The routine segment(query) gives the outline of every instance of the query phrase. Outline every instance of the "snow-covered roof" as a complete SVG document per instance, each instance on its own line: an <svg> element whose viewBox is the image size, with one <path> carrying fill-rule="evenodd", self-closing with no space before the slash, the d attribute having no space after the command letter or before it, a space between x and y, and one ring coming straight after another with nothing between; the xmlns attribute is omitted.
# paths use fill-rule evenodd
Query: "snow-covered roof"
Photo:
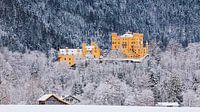
<svg viewBox="0 0 200 112"><path fill-rule="evenodd" d="M45 101L52 96L56 97L56 98L60 100L63 99L58 96L54 94L46 94L42 96L37 100L40 101Z"/></svg>
<svg viewBox="0 0 200 112"><path fill-rule="evenodd" d="M159 102L155 105L160 106L179 106L178 102Z"/></svg>
<svg viewBox="0 0 200 112"><path fill-rule="evenodd" d="M66 50L67 49L59 49L59 53L63 55L81 55L82 53L82 49L72 49L68 49L68 53ZM95 47L93 46L86 46L86 50L89 51L90 51ZM77 51L79 50L79 52Z"/></svg>
<svg viewBox="0 0 200 112"><path fill-rule="evenodd" d="M95 47L93 46L86 46L86 49L89 51L93 50L91 49Z"/></svg>
<svg viewBox="0 0 200 112"><path fill-rule="evenodd" d="M82 53L82 48L81 50L80 48L78 53L78 49L68 49L68 52L66 52L66 49L60 49L59 52L60 50L60 54L67 55L67 54L70 55L81 55Z"/></svg>
<svg viewBox="0 0 200 112"><path fill-rule="evenodd" d="M59 49L60 54L66 55L66 49Z"/></svg>
<svg viewBox="0 0 200 112"><path fill-rule="evenodd" d="M133 37L133 34L126 33L126 34L121 35L120 37L124 38L127 37Z"/></svg>
<svg viewBox="0 0 200 112"><path fill-rule="evenodd" d="M78 49L68 49L68 50L67 54L70 55L81 55L82 54L82 50L80 48L78 53Z"/></svg>
<svg viewBox="0 0 200 112"><path fill-rule="evenodd" d="M56 96L53 94L46 94L42 96L37 100L40 101L45 101L52 96Z"/></svg>
<svg viewBox="0 0 200 112"><path fill-rule="evenodd" d="M37 100L40 101L45 101L51 97L53 96L54 97L58 100L64 103L68 104L68 103L64 101L61 97L57 96L54 94L46 94L42 96Z"/></svg>
<svg viewBox="0 0 200 112"><path fill-rule="evenodd" d="M63 100L67 98L72 98L76 100L81 101L79 99L72 95L70 95L62 97Z"/></svg>
<svg viewBox="0 0 200 112"><path fill-rule="evenodd" d="M172 108L166 107L157 107L133 106L111 106L89 105L0 105L0 108L1 112L38 112L200 112L200 107L170 107Z"/></svg>

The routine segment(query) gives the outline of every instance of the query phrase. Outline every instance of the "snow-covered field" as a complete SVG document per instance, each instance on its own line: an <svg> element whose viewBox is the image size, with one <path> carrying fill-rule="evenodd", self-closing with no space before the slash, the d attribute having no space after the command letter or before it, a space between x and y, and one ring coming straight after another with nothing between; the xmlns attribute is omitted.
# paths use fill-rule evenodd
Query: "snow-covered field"
<svg viewBox="0 0 200 112"><path fill-rule="evenodd" d="M42 105L44 106L40 105L1 105L0 108L0 112L200 112L200 108L198 107L147 107L129 106L103 106L91 105L93 106L85 105Z"/></svg>

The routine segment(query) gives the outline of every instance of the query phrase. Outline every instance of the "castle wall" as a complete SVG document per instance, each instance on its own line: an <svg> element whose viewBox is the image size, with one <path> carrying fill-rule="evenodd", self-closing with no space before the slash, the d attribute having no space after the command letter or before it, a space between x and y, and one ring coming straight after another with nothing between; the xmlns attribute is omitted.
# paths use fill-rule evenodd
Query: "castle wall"
<svg viewBox="0 0 200 112"><path fill-rule="evenodd" d="M79 57L83 58L87 58L87 55L91 55L93 59L94 58L95 58L99 59L100 57L100 47L99 49L95 42L92 42L90 46L86 46L88 45L85 43L82 44L82 49L67 49L69 48L64 49L60 49L60 51L58 57L60 62L67 62L69 65L70 66L74 65L76 62L77 60L75 59Z"/></svg>

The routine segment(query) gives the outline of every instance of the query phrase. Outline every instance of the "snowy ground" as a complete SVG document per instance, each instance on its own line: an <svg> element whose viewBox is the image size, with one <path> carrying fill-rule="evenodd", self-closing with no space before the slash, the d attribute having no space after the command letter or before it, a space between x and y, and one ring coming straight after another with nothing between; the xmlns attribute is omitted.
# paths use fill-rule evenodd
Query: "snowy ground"
<svg viewBox="0 0 200 112"><path fill-rule="evenodd" d="M112 60L123 61L127 61L140 62L148 56L148 54L146 55L142 58L114 58L116 59L110 58L104 58L100 60Z"/></svg>
<svg viewBox="0 0 200 112"><path fill-rule="evenodd" d="M88 106L82 105L42 105L44 106L38 105L1 105L0 108L0 112L200 112L200 108L198 107L146 107L128 106L97 106L91 105L93 106L86 105Z"/></svg>

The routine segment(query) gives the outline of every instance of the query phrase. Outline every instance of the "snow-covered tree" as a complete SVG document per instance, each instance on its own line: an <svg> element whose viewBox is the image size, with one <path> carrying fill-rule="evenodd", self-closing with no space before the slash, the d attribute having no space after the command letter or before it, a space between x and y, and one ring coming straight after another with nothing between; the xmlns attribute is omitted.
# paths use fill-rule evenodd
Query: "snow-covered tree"
<svg viewBox="0 0 200 112"><path fill-rule="evenodd" d="M184 92L183 95L183 105L186 106L194 107L195 106L200 106L199 104L200 98L198 94L193 91L195 90L188 90Z"/></svg>

